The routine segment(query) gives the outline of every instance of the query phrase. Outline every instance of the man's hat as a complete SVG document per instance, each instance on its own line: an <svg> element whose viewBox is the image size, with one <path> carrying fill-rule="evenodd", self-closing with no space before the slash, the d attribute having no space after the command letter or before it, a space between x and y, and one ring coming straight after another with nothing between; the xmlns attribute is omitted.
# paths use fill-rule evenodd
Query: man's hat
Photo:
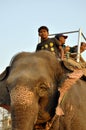
<svg viewBox="0 0 86 130"><path fill-rule="evenodd" d="M64 37L66 40L68 36L66 36L62 34L58 34L54 36L56 37L55 38L59 40L59 37Z"/></svg>

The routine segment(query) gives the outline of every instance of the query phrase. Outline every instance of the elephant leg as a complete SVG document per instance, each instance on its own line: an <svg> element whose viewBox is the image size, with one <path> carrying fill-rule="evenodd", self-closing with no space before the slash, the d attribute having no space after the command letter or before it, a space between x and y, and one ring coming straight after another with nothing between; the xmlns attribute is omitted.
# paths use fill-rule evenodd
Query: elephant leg
<svg viewBox="0 0 86 130"><path fill-rule="evenodd" d="M33 127L36 121L38 113L38 109L37 98L35 96L33 92L29 91L29 89L25 86L17 86L11 90L11 95L10 93L11 99L11 105L12 121L12 130L33 130Z"/></svg>

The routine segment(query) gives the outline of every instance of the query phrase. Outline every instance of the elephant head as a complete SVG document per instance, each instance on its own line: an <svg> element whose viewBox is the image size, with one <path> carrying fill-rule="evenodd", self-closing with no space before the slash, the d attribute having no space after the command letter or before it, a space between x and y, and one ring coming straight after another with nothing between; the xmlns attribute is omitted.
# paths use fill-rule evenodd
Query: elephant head
<svg viewBox="0 0 86 130"><path fill-rule="evenodd" d="M0 81L0 104L2 105L3 104L8 105L10 106L12 121L12 130L33 130L34 124L37 123L37 124L44 123L49 120L53 117L55 113L55 109L58 103L59 93L58 88L60 84L61 79L62 81L63 72L62 68L60 64L54 55L47 51L38 51L40 52L35 52L31 53L27 52L22 52L13 57L13 58L10 64L10 70L8 76L4 78ZM3 102L1 102L1 101L3 97ZM2 93L3 91L3 94L1 94Z"/></svg>

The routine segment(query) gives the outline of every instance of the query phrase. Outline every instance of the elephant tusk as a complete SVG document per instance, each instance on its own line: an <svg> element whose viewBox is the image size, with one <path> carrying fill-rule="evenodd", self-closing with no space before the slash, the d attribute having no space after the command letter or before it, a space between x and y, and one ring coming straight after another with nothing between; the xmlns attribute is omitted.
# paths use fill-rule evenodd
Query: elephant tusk
<svg viewBox="0 0 86 130"><path fill-rule="evenodd" d="M58 105L56 108L56 115L61 116L65 115L64 114L64 113L61 107Z"/></svg>

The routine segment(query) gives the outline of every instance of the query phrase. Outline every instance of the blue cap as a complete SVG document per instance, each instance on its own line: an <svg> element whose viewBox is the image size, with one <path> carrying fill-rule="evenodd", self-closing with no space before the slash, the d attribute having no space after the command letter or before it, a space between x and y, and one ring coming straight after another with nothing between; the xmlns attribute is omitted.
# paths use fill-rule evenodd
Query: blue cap
<svg viewBox="0 0 86 130"><path fill-rule="evenodd" d="M62 34L58 34L54 36L56 37L55 38L59 40L59 37L64 37L66 40L68 36L66 36Z"/></svg>

